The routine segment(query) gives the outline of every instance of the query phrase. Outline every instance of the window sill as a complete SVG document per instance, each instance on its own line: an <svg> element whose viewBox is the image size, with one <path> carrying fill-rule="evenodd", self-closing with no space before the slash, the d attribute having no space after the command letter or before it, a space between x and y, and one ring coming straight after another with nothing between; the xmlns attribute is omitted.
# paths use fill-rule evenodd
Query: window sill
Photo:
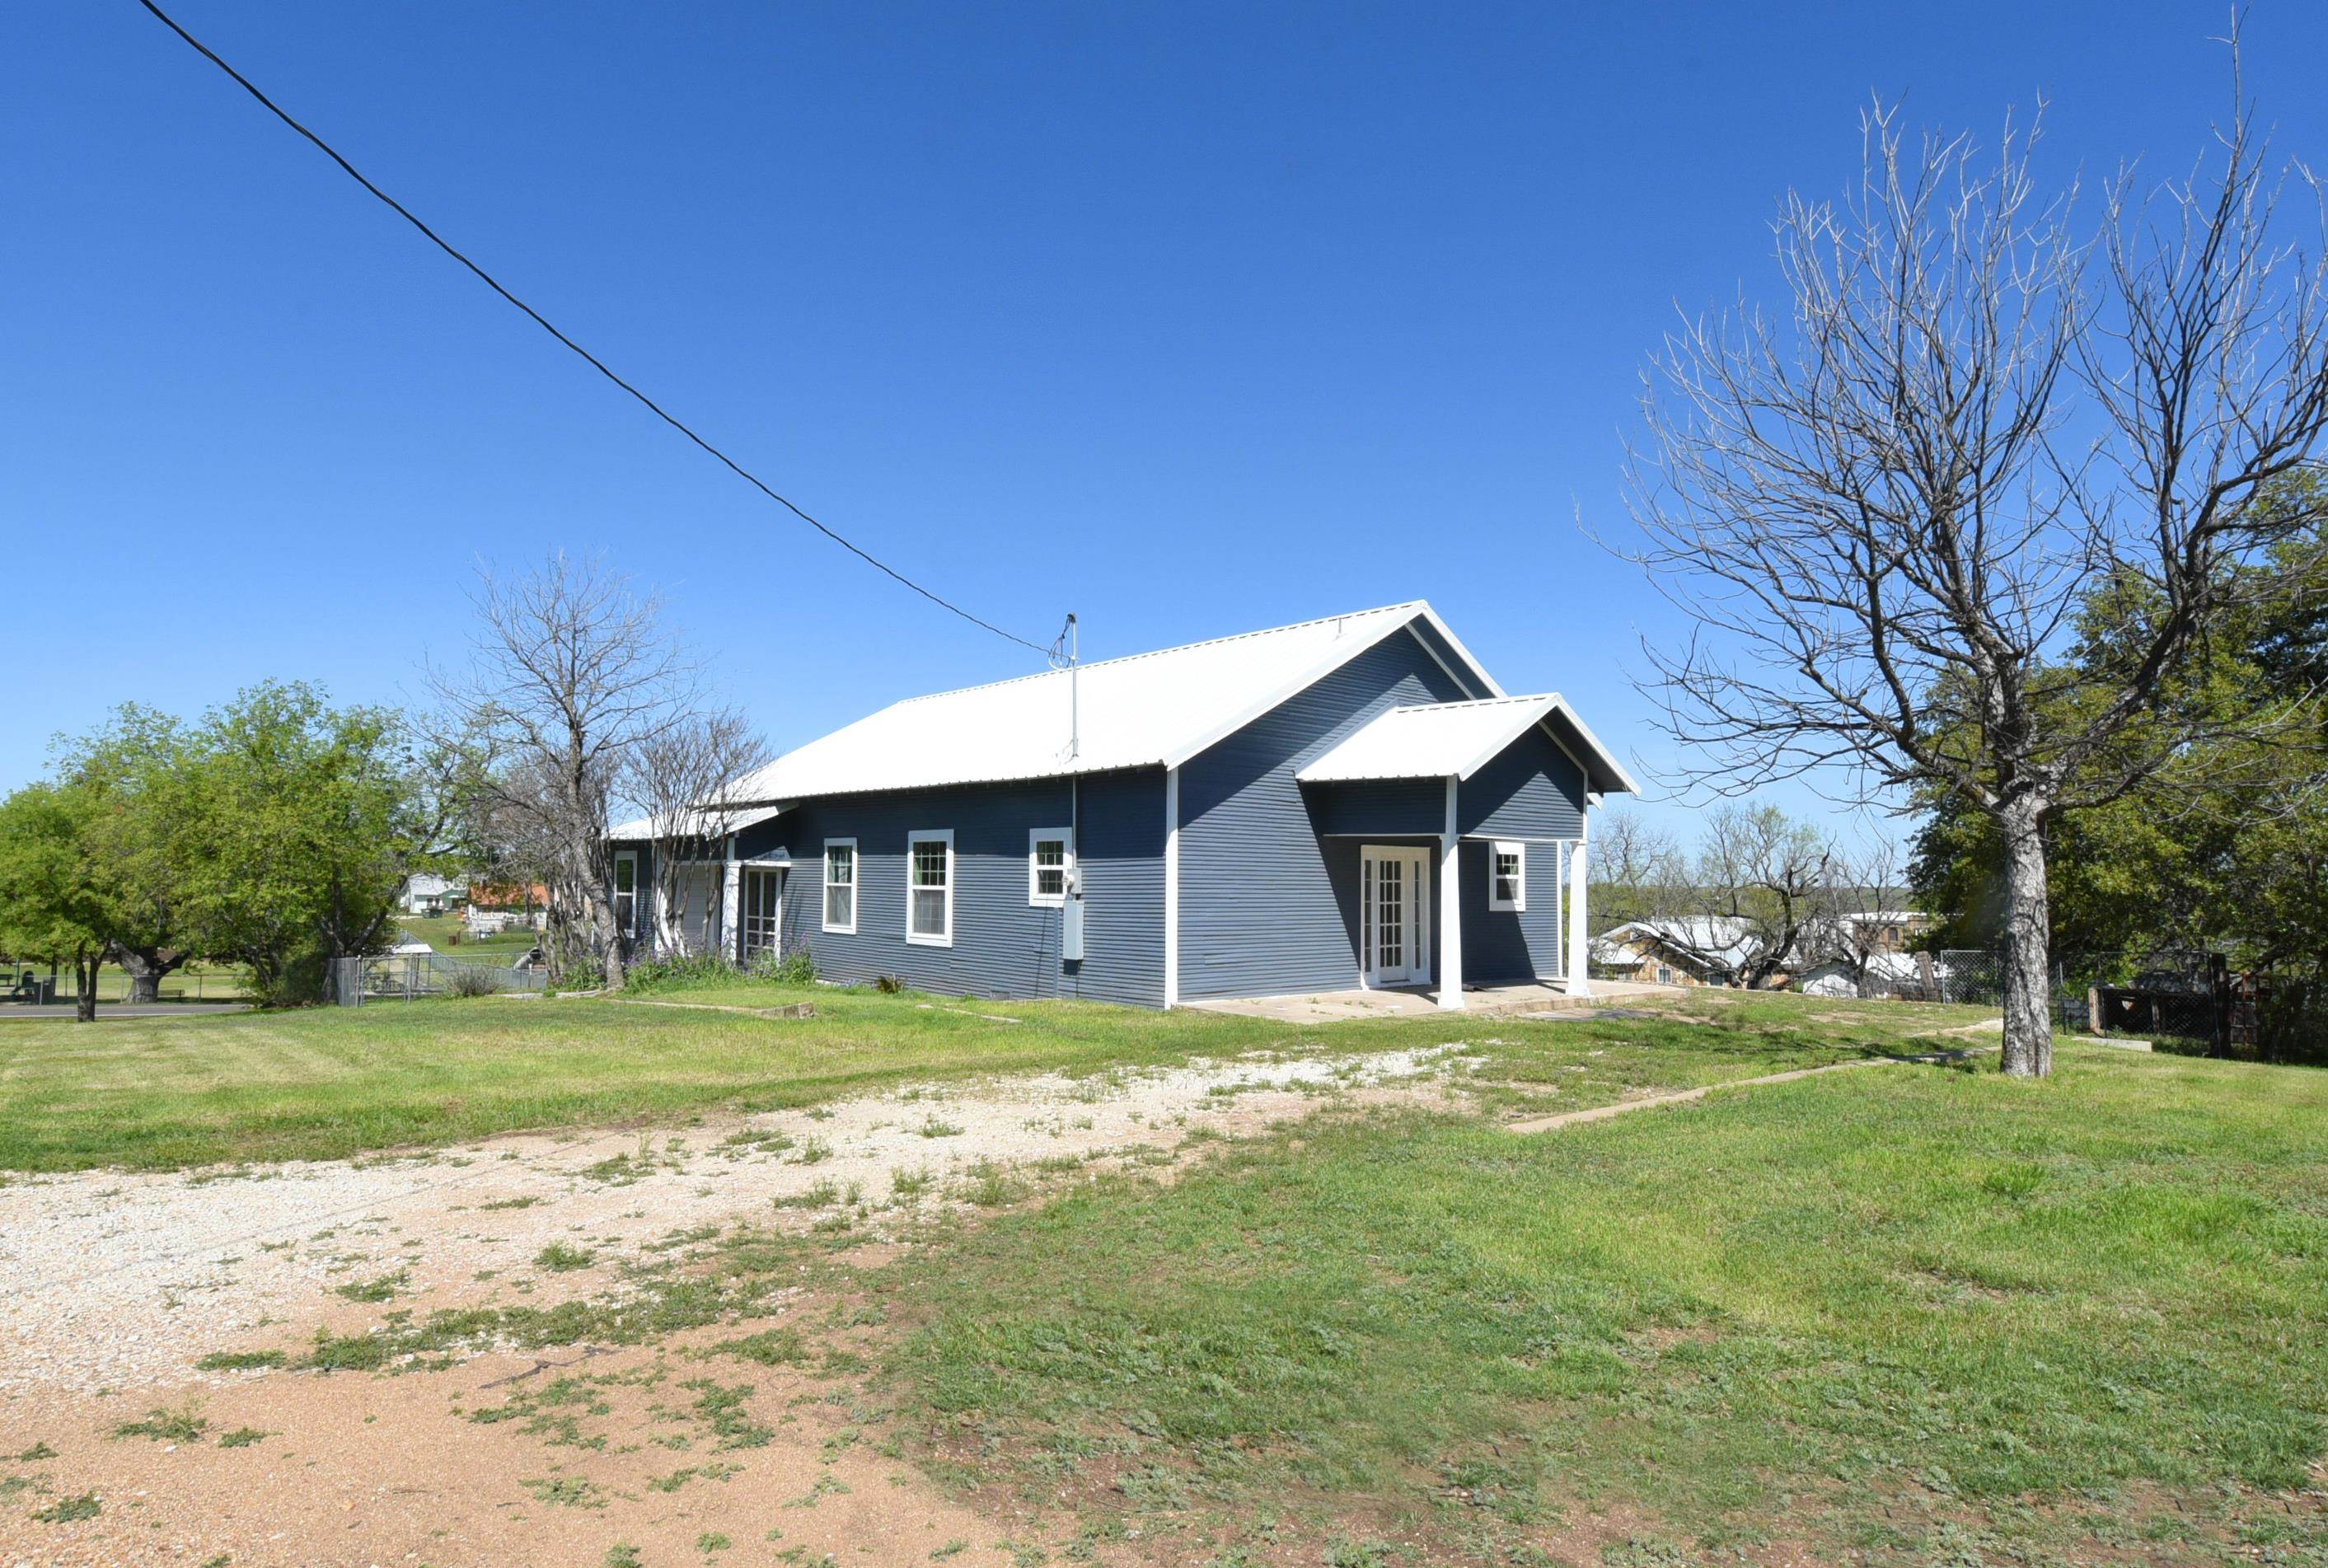
<svg viewBox="0 0 2328 1568"><path fill-rule="evenodd" d="M821 926L821 933L825 934L832 934L853 935L857 934L854 924L847 925L825 925Z"/></svg>
<svg viewBox="0 0 2328 1568"><path fill-rule="evenodd" d="M923 946L950 947L953 945L952 935L941 936L918 934L908 933L906 938L908 944Z"/></svg>

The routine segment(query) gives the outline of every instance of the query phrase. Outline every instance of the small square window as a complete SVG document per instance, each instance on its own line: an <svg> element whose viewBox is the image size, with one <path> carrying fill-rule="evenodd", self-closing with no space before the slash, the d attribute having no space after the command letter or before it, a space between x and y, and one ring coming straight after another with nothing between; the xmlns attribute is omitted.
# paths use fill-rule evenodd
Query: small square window
<svg viewBox="0 0 2328 1568"><path fill-rule="evenodd" d="M1072 863L1071 835L1065 829L1045 829L1030 831L1028 862L1028 897L1031 906L1061 907L1066 903Z"/></svg>
<svg viewBox="0 0 2328 1568"><path fill-rule="evenodd" d="M1525 908L1525 855L1524 843L1497 840L1489 845L1489 909L1497 911L1524 912Z"/></svg>

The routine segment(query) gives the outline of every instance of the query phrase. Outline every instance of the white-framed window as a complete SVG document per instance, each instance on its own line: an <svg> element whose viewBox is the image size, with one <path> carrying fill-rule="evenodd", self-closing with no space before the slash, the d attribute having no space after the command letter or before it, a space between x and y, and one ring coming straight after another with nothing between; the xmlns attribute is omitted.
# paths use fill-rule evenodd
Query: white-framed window
<svg viewBox="0 0 2328 1568"><path fill-rule="evenodd" d="M910 831L907 836L906 875L907 878L906 941L916 944L953 945L952 909L953 887L953 836L951 830Z"/></svg>
<svg viewBox="0 0 2328 1568"><path fill-rule="evenodd" d="M857 900L858 862L857 841L853 839L827 839L824 848L822 930L829 934L853 934L857 928Z"/></svg>
<svg viewBox="0 0 2328 1568"><path fill-rule="evenodd" d="M638 888L636 851L616 851L613 860L614 887L614 912L618 929L624 935L634 937L638 934Z"/></svg>
<svg viewBox="0 0 2328 1568"><path fill-rule="evenodd" d="M1044 907L1063 907L1065 904L1072 868L1071 833L1065 829L1038 829L1030 831L1028 859L1028 899L1031 906Z"/></svg>
<svg viewBox="0 0 2328 1568"><path fill-rule="evenodd" d="M1525 912L1525 845L1516 841L1494 841L1489 844L1489 908L1494 911Z"/></svg>
<svg viewBox="0 0 2328 1568"><path fill-rule="evenodd" d="M1657 983L1663 985L1671 985L1675 983L1674 972L1668 965L1659 964L1657 968Z"/></svg>

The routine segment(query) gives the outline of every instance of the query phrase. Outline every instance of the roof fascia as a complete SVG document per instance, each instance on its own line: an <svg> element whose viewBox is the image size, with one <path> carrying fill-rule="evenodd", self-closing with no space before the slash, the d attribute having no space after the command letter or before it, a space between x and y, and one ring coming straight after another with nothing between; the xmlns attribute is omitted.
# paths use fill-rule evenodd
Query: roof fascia
<svg viewBox="0 0 2328 1568"><path fill-rule="evenodd" d="M1418 601L1419 615L1413 618L1425 621L1472 673L1472 679L1486 689L1487 697L1499 699L1508 695L1462 643L1427 601ZM1465 678L1458 671L1449 667L1429 643L1419 637L1418 641L1450 677L1462 685ZM1411 628L1413 622L1411 618L1407 624Z"/></svg>
<svg viewBox="0 0 2328 1568"><path fill-rule="evenodd" d="M1468 781L1481 768L1507 748L1532 726L1539 725L1560 699L1555 695L1546 699L1541 699L1517 709L1520 718L1457 774L1460 780ZM1560 745L1558 736L1553 735L1554 745ZM1582 764L1577 764L1581 773L1585 772ZM1573 764L1577 760L1572 756L1570 759Z"/></svg>
<svg viewBox="0 0 2328 1568"><path fill-rule="evenodd" d="M1554 713L1564 718L1590 750L1604 765L1618 785L1618 792L1638 795L1641 793L1638 785L1621 764L1563 698L1555 694L1554 703L1544 717L1547 721ZM1555 732L1551 732L1555 742L1583 774L1589 790L1592 773Z"/></svg>

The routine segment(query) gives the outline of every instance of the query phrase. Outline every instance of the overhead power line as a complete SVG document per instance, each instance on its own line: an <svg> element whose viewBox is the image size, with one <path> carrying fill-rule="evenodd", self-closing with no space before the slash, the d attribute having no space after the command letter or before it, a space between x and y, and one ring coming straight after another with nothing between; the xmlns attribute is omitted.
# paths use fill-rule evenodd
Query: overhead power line
<svg viewBox="0 0 2328 1568"><path fill-rule="evenodd" d="M1009 642L1048 657L1055 648L1033 643L980 617L880 559L785 497L632 384L492 276L358 169L351 161L273 100L263 90L151 0L138 0L145 9L202 56L212 63L277 118L330 158L339 168L500 296L602 375L737 475L825 537L899 584L953 615Z"/></svg>

